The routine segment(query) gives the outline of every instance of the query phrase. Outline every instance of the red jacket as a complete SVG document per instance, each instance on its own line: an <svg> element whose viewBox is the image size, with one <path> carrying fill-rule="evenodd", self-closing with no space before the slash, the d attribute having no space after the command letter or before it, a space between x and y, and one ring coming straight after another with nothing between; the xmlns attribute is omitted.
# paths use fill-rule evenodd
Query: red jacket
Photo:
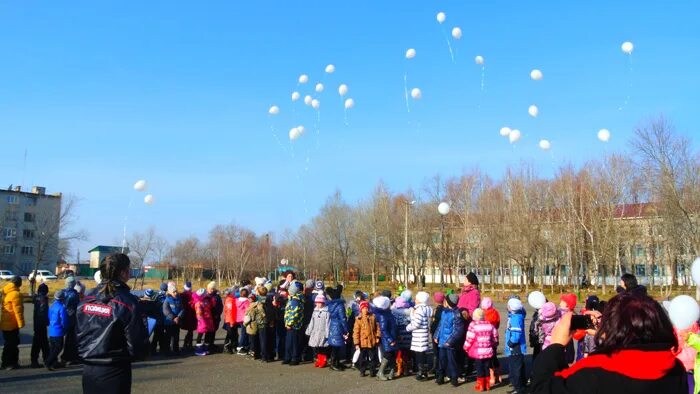
<svg viewBox="0 0 700 394"><path fill-rule="evenodd" d="M224 322L230 326L234 326L236 323L236 316L237 312L236 305L236 300L232 293L225 297L224 304L224 312L223 310L224 318Z"/></svg>

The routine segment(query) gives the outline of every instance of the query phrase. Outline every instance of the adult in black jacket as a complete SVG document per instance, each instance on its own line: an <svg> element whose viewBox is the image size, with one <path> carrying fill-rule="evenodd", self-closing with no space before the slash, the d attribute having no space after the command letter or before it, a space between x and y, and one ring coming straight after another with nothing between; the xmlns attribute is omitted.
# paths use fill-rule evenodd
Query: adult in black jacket
<svg viewBox="0 0 700 394"><path fill-rule="evenodd" d="M148 336L145 315L141 313L138 299L130 293L130 289L126 284L130 275L130 260L125 254L113 254L104 258L100 265L102 281L95 296L85 297L79 306L77 312L79 353L84 363L82 383L84 393L131 393L131 361L144 357L148 348Z"/></svg>
<svg viewBox="0 0 700 394"><path fill-rule="evenodd" d="M44 361L48 356L49 346L47 332L47 328L49 324L49 316L48 312L49 306L48 295L48 287L44 282L38 286L37 293L34 300L33 321L34 336L32 340L31 355L31 367L36 368L40 367L38 360L40 351Z"/></svg>
<svg viewBox="0 0 700 394"><path fill-rule="evenodd" d="M552 336L552 344L540 353L533 366L532 383L532 393L641 393L657 394L688 393L687 374L682 364L675 357L674 350L678 345L670 320L657 302L645 295L626 292L613 297L607 304L595 339L597 347L595 352L568 368L564 356L564 348L571 339L571 313L566 314L554 329Z"/></svg>

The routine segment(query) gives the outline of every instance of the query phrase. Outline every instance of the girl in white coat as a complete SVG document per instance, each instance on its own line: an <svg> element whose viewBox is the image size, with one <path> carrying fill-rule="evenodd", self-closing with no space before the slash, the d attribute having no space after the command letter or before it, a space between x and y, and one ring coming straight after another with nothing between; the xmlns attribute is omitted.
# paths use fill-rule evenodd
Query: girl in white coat
<svg viewBox="0 0 700 394"><path fill-rule="evenodd" d="M427 375L428 371L427 358L427 352L431 346L429 327L432 315L432 310L427 304L430 295L426 292L418 292L416 296L416 304L411 313L411 322L406 326L407 331L412 333L411 349L414 353L418 370L416 377L417 380L424 381L428 379Z"/></svg>

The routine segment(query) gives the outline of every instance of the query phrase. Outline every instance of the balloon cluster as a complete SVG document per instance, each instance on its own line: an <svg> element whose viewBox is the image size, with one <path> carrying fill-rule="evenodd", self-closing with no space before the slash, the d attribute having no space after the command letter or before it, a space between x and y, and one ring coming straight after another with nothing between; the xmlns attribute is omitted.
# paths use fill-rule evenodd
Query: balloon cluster
<svg viewBox="0 0 700 394"><path fill-rule="evenodd" d="M144 192L147 190L148 186L146 181L144 180L139 180L134 184L133 188L137 191L140 192ZM148 205L152 205L155 201L154 200L154 196L151 194L147 194L144 198L144 202Z"/></svg>

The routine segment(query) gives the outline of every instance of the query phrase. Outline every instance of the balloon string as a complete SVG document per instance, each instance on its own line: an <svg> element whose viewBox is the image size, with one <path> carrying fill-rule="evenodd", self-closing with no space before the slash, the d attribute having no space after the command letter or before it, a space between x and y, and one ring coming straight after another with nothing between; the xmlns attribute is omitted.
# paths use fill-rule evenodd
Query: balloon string
<svg viewBox="0 0 700 394"><path fill-rule="evenodd" d="M630 53L627 58L627 66L628 70L627 75L628 82L627 91L626 97L622 105L623 106L618 107L618 110L621 111L628 105L631 97L631 92L633 85L632 72L633 74L632 61L632 56Z"/></svg>
<svg viewBox="0 0 700 394"><path fill-rule="evenodd" d="M453 50L449 39L447 35L446 31L443 26L441 29L446 42L448 47L452 62L455 64L455 60Z"/></svg>
<svg viewBox="0 0 700 394"><path fill-rule="evenodd" d="M273 123L272 125L272 122L270 126L272 135L275 140L277 144L282 150L286 155L287 151L283 144L281 142L277 134Z"/></svg>
<svg viewBox="0 0 700 394"><path fill-rule="evenodd" d="M485 82L485 66L482 66L481 79L481 90L482 94L484 92Z"/></svg>
<svg viewBox="0 0 700 394"><path fill-rule="evenodd" d="M407 80L407 72L405 72L404 75L404 85L405 101L406 105L407 113L410 113L410 109L408 97Z"/></svg>

